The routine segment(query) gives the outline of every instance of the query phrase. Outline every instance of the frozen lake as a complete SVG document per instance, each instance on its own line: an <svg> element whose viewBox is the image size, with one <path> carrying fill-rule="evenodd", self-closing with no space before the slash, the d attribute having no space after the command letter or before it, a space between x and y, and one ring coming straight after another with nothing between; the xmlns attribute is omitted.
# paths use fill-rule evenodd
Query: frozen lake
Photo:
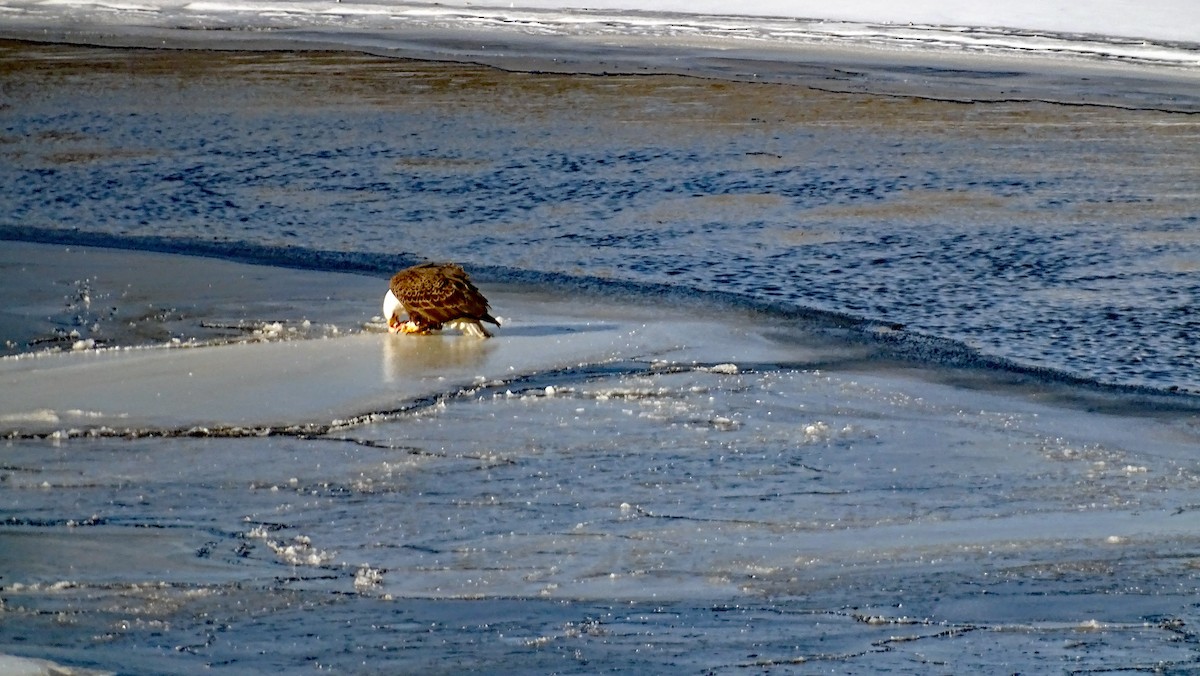
<svg viewBox="0 0 1200 676"><path fill-rule="evenodd" d="M658 75L531 74L336 52L174 52L4 43L0 135L2 189L0 431L0 653L108 673L308 671L430 673L760 672L1186 672L1197 668L1200 469L1195 336L1197 124L1170 76L1077 83L1068 105L1041 94L1005 101L972 70L935 77L934 91L979 91L978 101L896 95L884 70L833 89ZM423 257L458 259L470 269L505 323L494 340L390 337L374 318L389 272ZM0 669L49 674L47 664L4 657ZM830 82L829 63L804 77Z"/></svg>

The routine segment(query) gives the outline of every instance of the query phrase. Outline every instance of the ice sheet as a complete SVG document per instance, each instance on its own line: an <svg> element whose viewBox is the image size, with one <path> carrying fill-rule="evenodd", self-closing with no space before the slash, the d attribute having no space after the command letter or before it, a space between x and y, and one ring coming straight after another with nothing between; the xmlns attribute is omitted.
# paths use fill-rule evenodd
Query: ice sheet
<svg viewBox="0 0 1200 676"><path fill-rule="evenodd" d="M513 307L534 323L523 326L515 321L502 340L485 341L463 337L400 337L379 333L323 340L226 345L215 347L60 354L0 362L0 375L6 386L0 400L5 432L45 433L66 427L80 429L182 430L194 427L223 429L321 426L375 412L394 410L412 401L492 381L502 381L539 371L666 353L703 326L696 322L672 326L611 323L536 317L530 307Z"/></svg>
<svg viewBox="0 0 1200 676"><path fill-rule="evenodd" d="M0 360L0 431L5 434L174 434L189 430L249 434L272 429L319 430L365 416L400 411L416 401L545 372L617 361L678 358L689 345L721 346L716 353L758 361L764 358L813 359L815 351L774 345L759 332L741 327L735 317L709 321L684 312L667 314L593 298L582 301L497 291L488 291L505 324L498 339L480 340L448 331L436 336L395 336L385 332L380 322L351 326L311 339L296 339L269 315L249 315L253 340L205 344L176 337L165 343L128 344L139 336L120 334L109 348L29 353ZM112 284L109 256L136 260L141 283L191 306L173 323L185 338L208 325L211 309L201 309L203 298L225 294L218 307L242 307L242 313L268 310L292 317L305 310L320 316L329 309L303 299L314 290L354 307L339 312L369 317L387 284L358 276L281 270L255 282L209 285L199 298L187 298L186 289L206 287L206 280L242 280L265 276L258 267L218 261L195 262L181 257L14 244L3 256L25 259L24 265L13 265L9 285L32 289L49 269ZM108 297L114 315L124 313L125 297ZM299 297L288 291L297 280L307 292ZM365 294L349 301L347 288ZM273 302L263 293L281 293Z"/></svg>
<svg viewBox="0 0 1200 676"><path fill-rule="evenodd" d="M47 660L17 657L18 656L0 654L0 672L8 676L108 676L116 672L101 671L82 668L74 668Z"/></svg>

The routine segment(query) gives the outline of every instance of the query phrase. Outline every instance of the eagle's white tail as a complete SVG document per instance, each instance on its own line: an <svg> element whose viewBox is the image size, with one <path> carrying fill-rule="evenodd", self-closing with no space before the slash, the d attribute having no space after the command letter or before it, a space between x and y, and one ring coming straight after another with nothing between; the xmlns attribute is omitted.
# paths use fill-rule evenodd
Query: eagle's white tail
<svg viewBox="0 0 1200 676"><path fill-rule="evenodd" d="M480 338L489 338L493 335L486 329L482 325L478 320L460 319L446 323L446 328L457 329L461 331L465 335Z"/></svg>

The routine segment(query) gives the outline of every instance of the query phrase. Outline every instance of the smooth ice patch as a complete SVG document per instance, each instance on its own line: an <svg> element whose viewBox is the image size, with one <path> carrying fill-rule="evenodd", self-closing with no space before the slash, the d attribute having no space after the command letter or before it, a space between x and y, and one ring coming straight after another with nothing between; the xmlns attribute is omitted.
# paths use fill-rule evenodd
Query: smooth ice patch
<svg viewBox="0 0 1200 676"><path fill-rule="evenodd" d="M117 672L76 667L44 659L28 658L5 654L0 654L0 674L7 676L108 676Z"/></svg>

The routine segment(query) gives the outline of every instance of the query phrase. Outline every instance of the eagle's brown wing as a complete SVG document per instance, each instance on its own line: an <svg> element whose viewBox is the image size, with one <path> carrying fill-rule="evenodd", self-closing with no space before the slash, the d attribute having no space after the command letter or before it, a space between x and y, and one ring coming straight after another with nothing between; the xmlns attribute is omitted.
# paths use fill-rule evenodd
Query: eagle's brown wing
<svg viewBox="0 0 1200 676"><path fill-rule="evenodd" d="M467 274L460 266L450 263L426 263L402 270L391 279L390 288L414 323L432 328L439 328L441 324L457 319L473 319L499 324L489 313L489 303L469 279Z"/></svg>

